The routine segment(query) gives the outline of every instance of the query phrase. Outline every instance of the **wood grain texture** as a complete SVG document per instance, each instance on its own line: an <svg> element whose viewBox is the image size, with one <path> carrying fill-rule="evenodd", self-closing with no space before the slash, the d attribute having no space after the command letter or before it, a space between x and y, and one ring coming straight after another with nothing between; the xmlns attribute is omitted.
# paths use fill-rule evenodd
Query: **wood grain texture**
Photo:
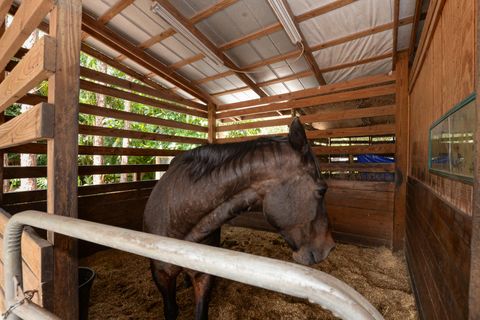
<svg viewBox="0 0 480 320"><path fill-rule="evenodd" d="M54 139L48 140L48 147L47 162L48 166L47 183L48 183L46 212L74 218L78 217L77 191L78 177L78 135L79 105L80 51L82 12L82 0L57 0L56 5L50 16L50 36L55 38L58 50L54 51L56 64L55 74L49 78L48 102L55 106L55 124ZM54 246L54 254L53 303L53 312L62 319L73 320L78 318L78 257L76 240L49 231L48 239Z"/></svg>
<svg viewBox="0 0 480 320"><path fill-rule="evenodd" d="M21 47L23 43L27 40L30 35L39 25L45 17L52 9L55 1L51 0L26 0L22 2L15 15L11 26L8 28L0 39L0 70L3 70L10 60Z"/></svg>
<svg viewBox="0 0 480 320"><path fill-rule="evenodd" d="M472 214L473 192L472 185L449 179L430 173L428 169L428 145L429 129L431 125L455 105L474 92L474 67L475 63L474 28L475 23L474 14L474 0L462 0L456 1L448 0L445 4L434 32L431 37L431 43L425 55L424 62L414 86L410 93L410 148L410 174L434 189L444 199L462 211L468 214Z"/></svg>
<svg viewBox="0 0 480 320"><path fill-rule="evenodd" d="M108 9L98 20L99 23L104 24L108 23L111 20L117 15L134 2L134 0L118 0L115 4Z"/></svg>
<svg viewBox="0 0 480 320"><path fill-rule="evenodd" d="M39 40L29 52L17 65L0 85L0 112L4 110L23 96L35 86L39 84L42 80L46 80L56 69L55 60L55 56L56 46L55 39L45 36Z"/></svg>
<svg viewBox="0 0 480 320"><path fill-rule="evenodd" d="M54 109L53 105L43 103L34 107L23 114L20 115L0 126L0 148L10 147L25 143L52 138L53 138L54 128Z"/></svg>
<svg viewBox="0 0 480 320"><path fill-rule="evenodd" d="M350 154L395 154L395 144L375 144L373 145L346 146L313 146L312 148L313 152L317 155L321 155L328 154L332 155L345 154L345 155Z"/></svg>
<svg viewBox="0 0 480 320"><path fill-rule="evenodd" d="M468 314L468 296L470 257L471 217L459 211L434 193L435 191L422 182L414 178L408 179L407 201L406 256L413 282L419 311L422 319L466 319Z"/></svg>
<svg viewBox="0 0 480 320"><path fill-rule="evenodd" d="M408 152L409 146L409 134L410 130L409 125L408 78L408 52L403 52L398 55L398 60L396 60L397 81L396 82L397 87L396 92L396 110L395 121L396 127L395 131L396 143L395 163L396 167L395 172L396 185L395 196L395 205L393 229L393 250L395 251L404 249L405 226L406 204L406 179L408 175L408 164L409 156Z"/></svg>

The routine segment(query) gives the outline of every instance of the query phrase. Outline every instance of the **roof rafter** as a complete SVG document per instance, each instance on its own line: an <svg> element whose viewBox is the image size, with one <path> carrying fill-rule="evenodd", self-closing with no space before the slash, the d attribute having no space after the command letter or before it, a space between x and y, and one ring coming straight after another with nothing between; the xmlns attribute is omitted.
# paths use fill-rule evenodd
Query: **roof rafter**
<svg viewBox="0 0 480 320"><path fill-rule="evenodd" d="M98 22L102 24L106 24L111 20L117 15L134 2L134 0L119 0L111 7L99 18L98 17Z"/></svg>
<svg viewBox="0 0 480 320"><path fill-rule="evenodd" d="M193 24L196 24L201 21L226 8L232 5L237 2L239 1L237 0L221 0L216 3L209 7L208 7L192 16L189 21Z"/></svg>
<svg viewBox="0 0 480 320"><path fill-rule="evenodd" d="M282 29L282 25L278 22L271 25L261 29L253 32L242 37L231 41L224 44L219 47L220 50L224 51L267 35ZM359 0L338 0L336 1L318 8L312 10L300 15L295 17L299 23L319 16L340 8L347 5Z"/></svg>
<svg viewBox="0 0 480 320"><path fill-rule="evenodd" d="M167 0L156 0L161 6L171 14L186 28L195 36L210 50L221 59L226 67L232 69L237 69L238 67L233 62L233 61L224 54L201 32L187 19ZM235 72L239 78L251 88L255 92L261 97L266 96L265 92L264 92L245 74L241 72Z"/></svg>
<svg viewBox="0 0 480 320"><path fill-rule="evenodd" d="M210 97L203 92L190 81L175 73L175 71L171 69L144 51L125 39L120 37L119 35L96 21L95 19L84 13L82 17L82 29L89 34L113 49L129 58L143 67L153 72L192 95L200 99L200 100L209 101Z"/></svg>
<svg viewBox="0 0 480 320"><path fill-rule="evenodd" d="M297 44L303 51L303 55L309 66L311 70L312 70L317 81L321 85L326 85L326 82L312 53L312 51L306 40L304 35L299 25L298 19L294 15L292 10L290 6L286 0L281 0L287 10L288 14L290 18L294 23L300 35L301 39L301 43Z"/></svg>

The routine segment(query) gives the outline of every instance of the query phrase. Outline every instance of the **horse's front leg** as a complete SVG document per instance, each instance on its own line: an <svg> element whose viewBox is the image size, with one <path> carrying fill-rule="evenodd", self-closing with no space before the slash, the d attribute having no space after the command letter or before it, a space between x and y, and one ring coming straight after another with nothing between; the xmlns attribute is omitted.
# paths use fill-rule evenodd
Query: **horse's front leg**
<svg viewBox="0 0 480 320"><path fill-rule="evenodd" d="M176 280L179 273L180 269L173 267L171 272L167 272L159 263L158 261L151 260L151 270L154 281L161 294L163 299L164 309L164 315L166 320L176 320L179 312L178 307L176 300Z"/></svg>

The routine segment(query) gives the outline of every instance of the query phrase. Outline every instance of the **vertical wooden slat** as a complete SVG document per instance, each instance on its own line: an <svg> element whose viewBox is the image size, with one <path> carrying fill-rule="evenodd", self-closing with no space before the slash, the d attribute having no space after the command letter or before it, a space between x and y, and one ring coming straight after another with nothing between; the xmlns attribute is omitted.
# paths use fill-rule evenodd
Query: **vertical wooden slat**
<svg viewBox="0 0 480 320"><path fill-rule="evenodd" d="M215 143L216 141L216 105L212 104L208 104L208 142L211 143Z"/></svg>
<svg viewBox="0 0 480 320"><path fill-rule="evenodd" d="M0 151L0 204L3 204L4 178L4 153ZM5 31L5 21L1 19L4 17L0 15L0 38L1 38ZM2 69L0 69L0 83L4 80L5 76L5 71ZM0 112L0 124L4 123L5 121L4 112ZM8 5L8 0L7 3Z"/></svg>
<svg viewBox="0 0 480 320"><path fill-rule="evenodd" d="M400 0L394 0L394 15L393 20L394 18L393 25L393 35L392 54L393 52L392 59L392 70L395 70L397 63L397 50L398 34L399 20Z"/></svg>
<svg viewBox="0 0 480 320"><path fill-rule="evenodd" d="M47 154L48 164L48 181L47 202L48 212L52 214L74 217L78 217L77 189L78 170L77 166L78 148L78 131L80 58L80 48L82 9L82 0L58 0L55 8L52 12L50 18L50 35L57 40L56 61L56 73L49 78L49 91L48 102L55 105L55 120L54 139L48 141L48 150ZM63 319L78 319L77 244L75 240L56 234L49 233L48 237L50 242L54 244L54 265L53 312Z"/></svg>
<svg viewBox="0 0 480 320"><path fill-rule="evenodd" d="M475 42L476 46L475 67L475 81L477 97L476 102L476 117L475 148L474 180L473 201L473 214L472 227L471 250L470 278L469 291L469 320L480 319L480 306L479 302L480 296L480 128L480 114L479 110L480 104L480 54L478 50L480 50L480 24L478 23L480 16L480 0L476 0L475 19L476 19Z"/></svg>
<svg viewBox="0 0 480 320"><path fill-rule="evenodd" d="M408 172L408 160L409 116L408 93L408 53L405 51L398 54L396 69L397 80L396 83L396 113L395 117L396 131L396 151L395 155L396 163L395 180L396 178L395 191L395 198L393 232L392 246L394 250L398 250L403 249L404 245L405 229L406 199L406 183Z"/></svg>

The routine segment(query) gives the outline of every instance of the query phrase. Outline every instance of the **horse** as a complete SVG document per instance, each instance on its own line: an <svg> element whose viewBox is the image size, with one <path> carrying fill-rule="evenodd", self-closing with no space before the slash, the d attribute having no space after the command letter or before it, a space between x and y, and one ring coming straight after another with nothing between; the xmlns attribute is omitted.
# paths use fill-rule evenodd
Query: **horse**
<svg viewBox="0 0 480 320"><path fill-rule="evenodd" d="M237 216L253 210L261 209L266 220L286 241L293 251L293 260L301 264L310 265L324 260L335 246L330 229L324 201L327 185L320 173L317 160L309 144L303 126L298 118L293 118L287 137L262 138L243 142L223 144L210 144L193 149L182 154L173 159L168 169L153 189L146 206L144 216L144 232L200 243L218 246L220 242L220 227ZM182 268L159 261L152 260L150 264L153 278L163 298L165 319L170 320L176 319L178 315L178 307L176 301L176 279ZM213 282L213 276L185 269L193 285L195 300L195 320L208 319L208 304Z"/></svg>

